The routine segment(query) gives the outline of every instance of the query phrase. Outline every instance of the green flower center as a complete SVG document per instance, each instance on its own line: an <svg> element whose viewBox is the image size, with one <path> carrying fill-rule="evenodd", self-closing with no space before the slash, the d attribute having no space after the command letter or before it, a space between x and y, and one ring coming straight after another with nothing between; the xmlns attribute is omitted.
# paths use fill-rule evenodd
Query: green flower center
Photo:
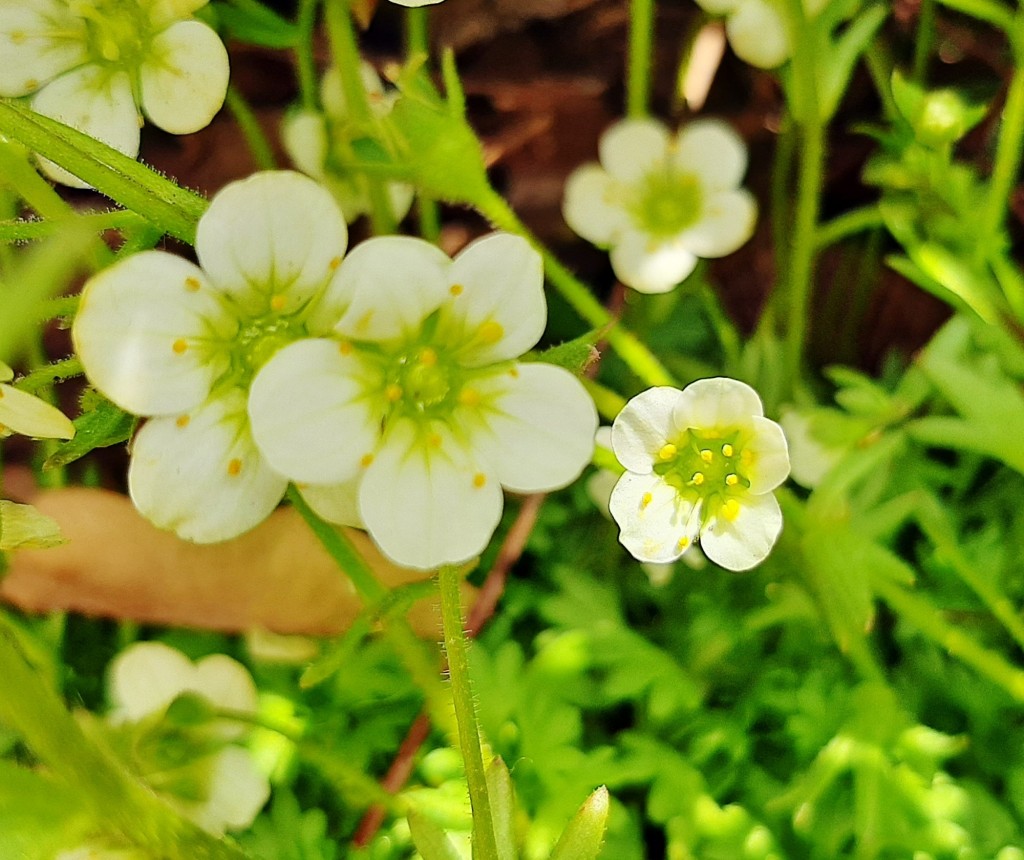
<svg viewBox="0 0 1024 860"><path fill-rule="evenodd" d="M703 192L699 179L691 174L676 172L668 166L664 166L647 175L643 180L630 208L633 219L643 232L656 237L669 237L679 233L699 221L703 200Z"/></svg>
<svg viewBox="0 0 1024 860"><path fill-rule="evenodd" d="M135 0L71 0L70 11L85 20L88 33L88 46L90 55L96 63L128 69L138 68L147 52L154 33L146 5Z"/></svg>
<svg viewBox="0 0 1024 860"><path fill-rule="evenodd" d="M745 433L739 430L726 433L688 429L674 441L668 442L657 452L654 470L684 498L694 503L702 500L702 519L704 523L721 514L727 519L735 519L739 512L739 499L745 495L750 485L747 475L752 457L743 447Z"/></svg>

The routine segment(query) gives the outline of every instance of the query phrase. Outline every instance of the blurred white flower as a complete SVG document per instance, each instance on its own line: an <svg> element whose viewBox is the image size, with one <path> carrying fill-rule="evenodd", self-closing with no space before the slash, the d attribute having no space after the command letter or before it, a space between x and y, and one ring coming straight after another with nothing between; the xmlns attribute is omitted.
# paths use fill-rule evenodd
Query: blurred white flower
<svg viewBox="0 0 1024 860"><path fill-rule="evenodd" d="M216 195L198 224L196 249L200 267L172 254L155 251L134 254L89 279L71 334L89 380L120 408L150 418L134 438L128 488L137 507L152 522L197 543L231 539L262 521L280 502L288 481L270 467L252 441L247 414L248 387L256 372L279 348L304 336L327 334L342 315L332 285L347 244L347 226L332 196L314 181L295 172L268 172L229 185Z"/></svg>
<svg viewBox="0 0 1024 860"><path fill-rule="evenodd" d="M274 468L301 484L308 500L323 517L363 525L384 553L400 565L422 569L465 561L483 551L501 517L503 488L527 493L558 489L576 478L590 459L597 420L594 405L580 382L566 370L540 362L520 363L515 359L537 342L546 324L541 258L522 238L496 233L471 244L453 260L433 245L408 237L376 237L356 247L339 268L338 288L347 306L334 332L342 339L308 339L288 346L273 357L254 379L249 406L254 438Z"/></svg>
<svg viewBox="0 0 1024 860"><path fill-rule="evenodd" d="M779 422L783 429L787 438L791 463L791 476L795 482L806 488L815 488L832 467L847 453L843 447L829 446L814 436L812 432L812 422L809 416L792 408L782 408Z"/></svg>
<svg viewBox="0 0 1024 860"><path fill-rule="evenodd" d="M792 52L791 38L782 5L785 0L695 0L708 14L725 16L727 37L736 55L749 64L764 69L771 69L780 66L788 60ZM805 13L811 18L816 15L830 0L804 0Z"/></svg>
<svg viewBox="0 0 1024 860"><path fill-rule="evenodd" d="M738 187L748 164L745 144L731 128L716 120L697 120L682 128L674 137L662 123L649 119L624 119L606 130L600 141L600 164L586 164L569 175L562 212L569 226L582 237L599 246L610 248L611 264L619 280L642 293L669 292L692 272L699 258L720 257L733 252L751 237L756 219L756 205L752 194Z"/></svg>
<svg viewBox="0 0 1024 860"><path fill-rule="evenodd" d="M785 480L790 471L786 440L779 425L763 417L763 407L754 389L733 379L717 378L696 381L682 391L669 387L655 387L630 400L612 425L612 443L615 456L627 470L615 485L610 502L611 514L620 527L620 541L639 561L668 562L680 557L699 537L703 553L712 561L730 570L747 570L766 558L782 527L782 514L772 491Z"/></svg>
<svg viewBox="0 0 1024 860"><path fill-rule="evenodd" d="M390 0L394 3L401 6L413 8L429 5L434 5L444 1L442 0Z"/></svg>
<svg viewBox="0 0 1024 860"><path fill-rule="evenodd" d="M30 394L6 383L14 377L12 369L0 361L0 438L15 433L38 438L72 439L75 434L75 428L72 422L57 408Z"/></svg>
<svg viewBox="0 0 1024 860"><path fill-rule="evenodd" d="M140 111L161 129L176 134L192 133L206 126L224 103L229 76L228 55L219 37L209 26L191 17L208 0L0 0L0 97L30 96L32 109L80 130L133 158L139 152ZM80 179L44 159L41 168L54 180L78 187L88 187Z"/></svg>

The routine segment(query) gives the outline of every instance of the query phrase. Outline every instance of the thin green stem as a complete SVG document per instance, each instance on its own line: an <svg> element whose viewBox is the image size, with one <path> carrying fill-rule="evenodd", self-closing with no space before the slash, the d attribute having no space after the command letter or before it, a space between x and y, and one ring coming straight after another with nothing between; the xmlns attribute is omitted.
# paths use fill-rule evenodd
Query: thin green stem
<svg viewBox="0 0 1024 860"><path fill-rule="evenodd" d="M1016 65L1008 90L999 133L993 170L990 178L988 195L982 215L982 235L994 239L1002 229L1011 193L1016 182L1022 154L1021 150L1024 143L1024 50L1015 44ZM1017 16L1016 20L1024 29L1024 11Z"/></svg>
<svg viewBox="0 0 1024 860"><path fill-rule="evenodd" d="M428 10L423 7L408 8L405 15L405 27L406 53L408 58L430 55L429 26ZM436 242L440 234L440 214L438 205L435 199L418 190L417 203L417 216L420 235L429 241Z"/></svg>
<svg viewBox="0 0 1024 860"><path fill-rule="evenodd" d="M45 238L59 231L71 221L81 224L87 224L94 232L99 233L109 229L121 230L138 228L148 224L147 220L137 213L124 210L112 210L105 212L97 212L77 215L70 211L62 215L44 220L34 220L16 219L0 221L0 243L30 241Z"/></svg>
<svg viewBox="0 0 1024 860"><path fill-rule="evenodd" d="M842 214L819 226L817 232L815 240L816 247L821 250L855 234L883 226L884 222L881 211L877 205L868 205Z"/></svg>
<svg viewBox="0 0 1024 860"><path fill-rule="evenodd" d="M919 18L915 43L913 65L913 80L923 86L926 80L928 64L934 43L936 14L936 0L921 0L919 14Z"/></svg>
<svg viewBox="0 0 1024 860"><path fill-rule="evenodd" d="M895 120L900 114L891 90L891 79L894 63L891 53L886 45L876 38L866 49L864 53L864 61L877 93L881 102L883 116L889 120Z"/></svg>
<svg viewBox="0 0 1024 860"><path fill-rule="evenodd" d="M634 118L641 118L648 115L653 44L654 14L654 0L630 0L630 22L627 75L627 116Z"/></svg>
<svg viewBox="0 0 1024 860"><path fill-rule="evenodd" d="M499 860L480 738L480 731L469 676L468 645L461 608L460 591L461 575L459 567L444 564L438 571L438 578L445 648L460 742L473 814L473 860Z"/></svg>
<svg viewBox="0 0 1024 860"><path fill-rule="evenodd" d="M303 108L312 111L317 109L319 101L316 65L313 53L313 45L316 23L316 13L320 0L299 0L296 24L299 32L299 38L295 49L300 95Z"/></svg>
<svg viewBox="0 0 1024 860"><path fill-rule="evenodd" d="M271 145L250 105L233 85L228 87L226 98L226 104L233 115L253 156L256 165L259 170L273 170L278 166Z"/></svg>

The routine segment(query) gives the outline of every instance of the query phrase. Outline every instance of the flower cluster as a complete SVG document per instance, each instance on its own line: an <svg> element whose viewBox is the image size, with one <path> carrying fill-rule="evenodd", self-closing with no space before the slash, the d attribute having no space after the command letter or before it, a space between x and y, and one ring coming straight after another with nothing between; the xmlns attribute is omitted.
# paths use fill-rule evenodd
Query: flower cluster
<svg viewBox="0 0 1024 860"><path fill-rule="evenodd" d="M723 122L702 119L691 123L674 136L662 123L649 119L629 119L618 122L605 132L600 141L600 163L581 166L568 179L562 213L571 229L598 246L610 248L611 263L617 277L627 285L647 294L671 291L692 272L699 258L719 257L732 253L752 236L757 207L751 194L738 186L746 170L747 156L743 141Z"/></svg>
<svg viewBox="0 0 1024 860"><path fill-rule="evenodd" d="M782 527L782 514L772 491L787 478L790 468L786 439L779 425L763 416L763 407L754 389L731 378L700 379L682 391L669 387L655 387L630 400L612 426L612 447L617 458L626 470L611 493L610 510L621 530L620 541L637 559L647 562L668 562L679 557L698 539L707 558L730 570L747 570L766 558Z"/></svg>
<svg viewBox="0 0 1024 860"><path fill-rule="evenodd" d="M226 94L229 70L227 52L214 30L191 16L208 0L0 0L0 97L30 96L32 109L80 130L133 158L139 150L140 111L160 128L175 134L191 133L207 125L222 105ZM69 185L87 187L80 179L44 159L41 166L52 179Z"/></svg>
<svg viewBox="0 0 1024 860"><path fill-rule="evenodd" d="M363 525L387 556L405 566L424 568L467 560L483 550L501 515L503 487L524 493L555 489L575 479L591 457L596 419L594 405L575 376L556 366L516 361L542 334L547 319L540 257L523 239L499 233L471 244L453 260L424 240L388 236L366 241L343 259L347 238L344 217L328 192L300 174L271 171L228 186L213 201L198 225L196 249L200 266L156 250L131 256L93 277L86 285L72 333L89 381L126 411L151 417L134 439L128 486L138 508L151 521L196 542L230 539L257 524L278 504L290 478L317 512L332 522Z"/></svg>

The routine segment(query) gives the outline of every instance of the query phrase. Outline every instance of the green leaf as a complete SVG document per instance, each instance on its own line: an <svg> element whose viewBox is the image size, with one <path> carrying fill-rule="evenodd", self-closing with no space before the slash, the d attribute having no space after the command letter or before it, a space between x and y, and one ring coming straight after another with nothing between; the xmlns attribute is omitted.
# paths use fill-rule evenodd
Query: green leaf
<svg viewBox="0 0 1024 860"><path fill-rule="evenodd" d="M449 839L442 828L429 818L412 809L407 816L410 832L414 845L424 860L462 860L461 856Z"/></svg>
<svg viewBox="0 0 1024 860"><path fill-rule="evenodd" d="M97 448L107 447L124 442L131 436L137 421L135 417L125 412L94 390L89 390L83 397L83 406L86 410L74 421L76 432L75 438L60 446L44 463L43 469L59 468L79 459Z"/></svg>
<svg viewBox="0 0 1024 860"><path fill-rule="evenodd" d="M515 817L516 809L514 791L509 771L501 757L496 755L491 761L486 770L486 779L498 854L498 860L516 860L518 853L516 848L517 844L515 836Z"/></svg>
<svg viewBox="0 0 1024 860"><path fill-rule="evenodd" d="M0 550L7 551L22 549L41 549L60 545L66 542L56 521L40 512L30 505L0 500Z"/></svg>
<svg viewBox="0 0 1024 860"><path fill-rule="evenodd" d="M849 24L840 37L831 45L819 95L821 118L828 119L834 114L846 89L856 61L866 48L889 13L884 5L878 4L867 8Z"/></svg>
<svg viewBox="0 0 1024 860"><path fill-rule="evenodd" d="M228 0L228 3L218 3L215 8L218 20L226 35L250 44L277 49L294 48L299 44L300 34L297 26L254 0Z"/></svg>
<svg viewBox="0 0 1024 860"><path fill-rule="evenodd" d="M88 827L84 798L65 785L44 773L17 766L12 762L0 760L0 857L22 860L51 860L60 849L69 847L76 838L81 838Z"/></svg>
<svg viewBox="0 0 1024 860"><path fill-rule="evenodd" d="M608 820L609 808L609 794L606 787L601 786L590 795L564 830L550 857L550 860L595 860L601 849Z"/></svg>

